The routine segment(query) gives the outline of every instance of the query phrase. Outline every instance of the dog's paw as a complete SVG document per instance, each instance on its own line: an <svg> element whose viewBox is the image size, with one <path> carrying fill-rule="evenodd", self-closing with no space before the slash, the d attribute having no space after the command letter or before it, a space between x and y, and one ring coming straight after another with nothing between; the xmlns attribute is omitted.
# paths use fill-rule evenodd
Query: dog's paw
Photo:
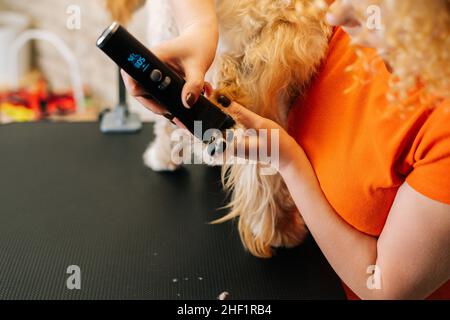
<svg viewBox="0 0 450 320"><path fill-rule="evenodd" d="M171 158L171 152L158 147L155 143L147 149L143 156L144 164L151 169L156 172L172 172L177 170L182 166L173 162Z"/></svg>

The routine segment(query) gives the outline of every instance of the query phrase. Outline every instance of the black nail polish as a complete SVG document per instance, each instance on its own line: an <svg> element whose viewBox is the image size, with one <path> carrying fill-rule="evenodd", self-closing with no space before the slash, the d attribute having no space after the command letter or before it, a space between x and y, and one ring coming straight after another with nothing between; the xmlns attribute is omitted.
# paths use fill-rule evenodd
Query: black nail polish
<svg viewBox="0 0 450 320"><path fill-rule="evenodd" d="M189 93L187 96L186 100L187 104L191 107L195 104L196 100L195 96L193 95L195 94Z"/></svg>
<svg viewBox="0 0 450 320"><path fill-rule="evenodd" d="M225 108L227 108L231 105L232 101L227 97L223 95L220 95L217 100L217 102Z"/></svg>

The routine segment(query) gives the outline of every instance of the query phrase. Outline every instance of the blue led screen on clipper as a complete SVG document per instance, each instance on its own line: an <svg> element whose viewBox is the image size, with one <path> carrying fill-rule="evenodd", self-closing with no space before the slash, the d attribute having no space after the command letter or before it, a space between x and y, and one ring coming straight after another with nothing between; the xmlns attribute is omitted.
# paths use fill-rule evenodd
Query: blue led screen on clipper
<svg viewBox="0 0 450 320"><path fill-rule="evenodd" d="M128 58L128 62L129 62L137 69L143 71L141 72L146 72L150 65L151 64L147 63L146 59L140 55L136 53L130 53L129 57Z"/></svg>

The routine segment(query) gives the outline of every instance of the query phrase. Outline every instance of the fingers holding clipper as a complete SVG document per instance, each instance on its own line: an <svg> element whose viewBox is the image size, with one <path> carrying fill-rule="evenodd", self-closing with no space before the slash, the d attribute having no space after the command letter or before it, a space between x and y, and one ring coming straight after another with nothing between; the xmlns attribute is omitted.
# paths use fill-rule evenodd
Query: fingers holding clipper
<svg viewBox="0 0 450 320"><path fill-rule="evenodd" d="M158 115L163 115L167 114L167 110L161 106L151 98L148 96L140 96L136 97L136 99L139 103L149 110Z"/></svg>
<svg viewBox="0 0 450 320"><path fill-rule="evenodd" d="M182 97L183 103L186 108L190 108L194 106L204 89L204 74L200 71L198 67L189 67L185 69L186 77L186 83L183 89L182 93Z"/></svg>
<svg viewBox="0 0 450 320"><path fill-rule="evenodd" d="M215 98L219 105L223 107L223 110L231 116L234 120L245 128L244 130L238 129L235 131L231 142L228 140L228 147L226 153L235 157L247 160L265 163L268 160L260 155L271 157L274 144L275 146L283 129L275 122L260 116L238 103L233 101L224 95L219 95Z"/></svg>
<svg viewBox="0 0 450 320"><path fill-rule="evenodd" d="M130 76L123 70L121 70L121 75L124 83L127 90L130 94L131 96L136 97L142 96L146 94L146 91Z"/></svg>
<svg viewBox="0 0 450 320"><path fill-rule="evenodd" d="M147 91L142 87L130 76L123 70L121 70L121 74L126 88L130 95L136 98L136 100L146 108L156 114L161 115L166 114L167 112L164 107L163 107L153 100Z"/></svg>

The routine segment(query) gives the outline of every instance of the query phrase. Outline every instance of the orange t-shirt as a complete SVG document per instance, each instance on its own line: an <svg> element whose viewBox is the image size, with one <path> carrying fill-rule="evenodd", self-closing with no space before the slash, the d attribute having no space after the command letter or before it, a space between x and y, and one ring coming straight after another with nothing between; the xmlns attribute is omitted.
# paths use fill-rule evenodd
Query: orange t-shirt
<svg viewBox="0 0 450 320"><path fill-rule="evenodd" d="M410 95L411 103L415 103L416 107L408 111L399 112L388 103L386 96L389 90L388 82L390 75L382 61L368 64L357 58L355 49L351 46L349 37L339 27L334 33L330 42L328 56L317 76L313 81L306 97L299 99L292 108L289 118L289 131L304 149L314 168L323 191L335 211L348 223L361 232L377 237L381 234L399 187L406 182L418 192L433 199L450 205L450 101L443 102L433 109L426 105L420 105L418 95ZM440 296L450 298L450 281ZM375 50L364 49L366 55L376 56ZM353 73L347 72L347 67L354 65ZM365 71L365 66L369 66L369 71ZM359 81L355 82L355 75Z"/></svg>

